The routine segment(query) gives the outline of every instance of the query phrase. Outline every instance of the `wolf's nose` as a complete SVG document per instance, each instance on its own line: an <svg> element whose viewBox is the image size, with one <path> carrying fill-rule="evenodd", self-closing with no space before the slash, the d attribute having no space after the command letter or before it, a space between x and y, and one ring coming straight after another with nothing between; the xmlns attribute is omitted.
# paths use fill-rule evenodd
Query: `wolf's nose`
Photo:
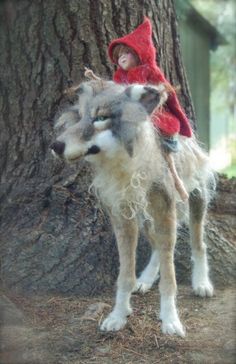
<svg viewBox="0 0 236 364"><path fill-rule="evenodd" d="M57 141L53 143L50 147L56 154L61 155L62 155L65 149L65 143L63 142Z"/></svg>

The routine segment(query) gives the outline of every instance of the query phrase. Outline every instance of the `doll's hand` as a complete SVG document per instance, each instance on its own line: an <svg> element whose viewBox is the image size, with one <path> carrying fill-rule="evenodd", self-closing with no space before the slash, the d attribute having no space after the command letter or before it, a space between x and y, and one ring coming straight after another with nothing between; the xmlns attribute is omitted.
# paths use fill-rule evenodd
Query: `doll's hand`
<svg viewBox="0 0 236 364"><path fill-rule="evenodd" d="M85 70L84 75L84 76L88 78L92 78L94 74L92 70L87 68L88 67L84 67Z"/></svg>
<svg viewBox="0 0 236 364"><path fill-rule="evenodd" d="M94 74L94 73L90 68L89 70L86 66L85 69L84 76L90 79L95 80L101 80L101 78L100 78Z"/></svg>

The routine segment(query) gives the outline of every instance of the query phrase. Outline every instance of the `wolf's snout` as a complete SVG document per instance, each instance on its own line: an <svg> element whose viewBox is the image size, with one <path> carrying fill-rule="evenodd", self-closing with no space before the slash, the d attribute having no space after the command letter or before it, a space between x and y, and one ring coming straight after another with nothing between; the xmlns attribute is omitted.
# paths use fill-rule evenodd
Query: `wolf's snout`
<svg viewBox="0 0 236 364"><path fill-rule="evenodd" d="M57 155L61 156L63 153L65 149L65 143L60 141L57 141L53 143L50 147Z"/></svg>

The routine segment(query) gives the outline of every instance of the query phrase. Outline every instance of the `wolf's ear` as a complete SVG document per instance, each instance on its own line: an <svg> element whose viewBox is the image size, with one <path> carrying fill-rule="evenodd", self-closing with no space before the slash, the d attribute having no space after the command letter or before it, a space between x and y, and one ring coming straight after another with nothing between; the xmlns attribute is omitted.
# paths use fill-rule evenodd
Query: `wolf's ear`
<svg viewBox="0 0 236 364"><path fill-rule="evenodd" d="M168 97L168 95L164 84L160 84L157 86L151 85L147 85L147 86L135 84L136 85L129 86L125 91L126 95L132 100L138 102L140 102L149 114L151 114L154 109L164 104Z"/></svg>

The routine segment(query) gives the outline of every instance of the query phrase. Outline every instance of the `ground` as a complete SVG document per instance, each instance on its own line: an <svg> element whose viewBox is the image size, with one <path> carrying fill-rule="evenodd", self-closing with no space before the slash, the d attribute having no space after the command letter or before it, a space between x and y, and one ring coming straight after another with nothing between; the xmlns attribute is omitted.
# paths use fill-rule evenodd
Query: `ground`
<svg viewBox="0 0 236 364"><path fill-rule="evenodd" d="M235 296L233 288L217 289L213 298L209 299L196 298L189 287L179 285L178 294L178 305L181 318L187 330L187 338L164 336L160 331L160 323L157 318L159 303L159 294L156 286L145 295L139 294L133 295L132 300L134 312L130 318L127 327L118 333L104 334L98 330L98 325L105 315L111 308L114 292L107 292L99 297L87 298L71 296L64 297L56 295L27 297L14 294L7 294L3 290L0 295L1 345L0 364L36 364L40 363L49 364L108 364L112 363L122 364L145 363L149 364L162 363L225 363L235 363L236 352L235 347Z"/></svg>

